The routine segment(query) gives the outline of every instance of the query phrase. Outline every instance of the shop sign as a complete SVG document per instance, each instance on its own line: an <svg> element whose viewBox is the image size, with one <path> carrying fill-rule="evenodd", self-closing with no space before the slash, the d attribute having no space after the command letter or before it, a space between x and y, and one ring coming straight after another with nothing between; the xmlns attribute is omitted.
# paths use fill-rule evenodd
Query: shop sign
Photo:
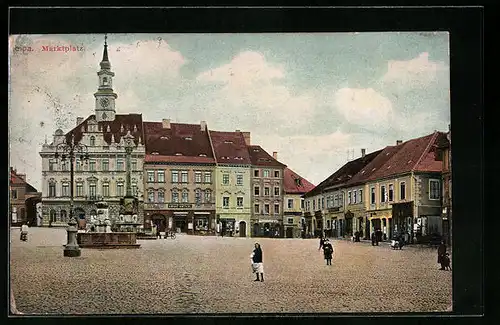
<svg viewBox="0 0 500 325"><path fill-rule="evenodd" d="M168 203L168 208L192 208L192 204L184 204L170 203L169 205Z"/></svg>

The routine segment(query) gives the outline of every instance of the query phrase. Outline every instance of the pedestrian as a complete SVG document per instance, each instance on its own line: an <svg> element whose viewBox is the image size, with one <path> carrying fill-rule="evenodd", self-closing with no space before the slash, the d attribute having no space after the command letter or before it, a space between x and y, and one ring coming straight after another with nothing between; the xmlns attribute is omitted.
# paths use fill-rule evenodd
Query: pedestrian
<svg viewBox="0 0 500 325"><path fill-rule="evenodd" d="M439 245L437 253L438 253L438 257L437 261L441 266L440 270L444 270L445 269L444 264L444 258L446 254L447 250L447 248L444 240L442 240L440 245Z"/></svg>
<svg viewBox="0 0 500 325"><path fill-rule="evenodd" d="M333 247L328 239L325 239L325 241L323 245L324 256L327 265L332 265L331 263L333 252Z"/></svg>
<svg viewBox="0 0 500 325"><path fill-rule="evenodd" d="M259 281L264 282L263 269L263 255L261 247L259 243L255 243L255 247L251 255L250 254L251 260L253 273L257 274L256 275L256 279L253 281ZM260 280L259 277L259 272L260 274Z"/></svg>
<svg viewBox="0 0 500 325"><path fill-rule="evenodd" d="M26 223L23 223L20 230L20 240L23 240L23 236L25 238L27 238L28 232L29 227L28 226Z"/></svg>
<svg viewBox="0 0 500 325"><path fill-rule="evenodd" d="M375 246L377 244L376 239L376 237L375 232L372 232L371 237L372 246Z"/></svg>
<svg viewBox="0 0 500 325"><path fill-rule="evenodd" d="M326 240L322 237L320 237L320 239L318 251L319 251L323 248L325 241Z"/></svg>
<svg viewBox="0 0 500 325"><path fill-rule="evenodd" d="M161 239L161 235L159 225L157 225L156 228L156 237L157 239Z"/></svg>

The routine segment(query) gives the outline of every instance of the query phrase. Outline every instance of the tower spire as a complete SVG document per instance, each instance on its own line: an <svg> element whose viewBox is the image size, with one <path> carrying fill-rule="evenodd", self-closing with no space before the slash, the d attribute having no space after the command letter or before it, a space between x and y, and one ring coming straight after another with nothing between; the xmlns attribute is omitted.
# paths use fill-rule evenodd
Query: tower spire
<svg viewBox="0 0 500 325"><path fill-rule="evenodd" d="M100 62L101 69L110 69L111 67L108 57L107 44L107 34L105 34L105 41L103 53L103 57L101 63Z"/></svg>

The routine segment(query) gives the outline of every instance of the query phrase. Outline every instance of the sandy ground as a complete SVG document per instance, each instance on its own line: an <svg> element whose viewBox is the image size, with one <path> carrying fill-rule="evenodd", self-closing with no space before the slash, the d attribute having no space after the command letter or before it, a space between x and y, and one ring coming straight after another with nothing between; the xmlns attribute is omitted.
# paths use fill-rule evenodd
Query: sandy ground
<svg viewBox="0 0 500 325"><path fill-rule="evenodd" d="M19 229L12 229L11 239L10 274L17 310L25 314L135 314L206 313L310 313L367 312L428 312L449 310L452 297L452 271L439 271L435 249L416 247L404 247L402 251L390 249L387 243L374 247L366 243L355 243L341 240L332 242L335 250L332 266L327 266L318 248L318 240L306 239L224 238L181 235L175 239L139 241L142 248L114 250L82 249L82 256L75 258L63 257L63 246L66 240L66 230L51 228L31 228L28 242L19 242ZM265 282L254 282L249 256L256 241L261 242L264 258Z"/></svg>

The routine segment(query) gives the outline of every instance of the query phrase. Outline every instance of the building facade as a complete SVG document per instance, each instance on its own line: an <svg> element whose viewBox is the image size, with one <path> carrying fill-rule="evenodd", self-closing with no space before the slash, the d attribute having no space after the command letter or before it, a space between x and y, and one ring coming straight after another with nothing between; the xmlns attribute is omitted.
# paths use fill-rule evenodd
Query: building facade
<svg viewBox="0 0 500 325"><path fill-rule="evenodd" d="M51 143L44 143L40 152L42 160L42 207L43 225L50 226L66 226L69 219L70 185L70 164L69 159L55 158L57 145L65 143L79 143L88 149L89 161L82 160L80 155L76 156L74 163L74 182L73 186L74 200L74 215L79 220L87 220L96 215L96 202L102 200L108 202L110 215L117 218L120 208L120 199L125 196L126 182L126 156L124 136L129 133L134 137L134 148L131 157L131 183L133 194L139 198L139 217L141 224L143 219L143 204L142 195L143 191L142 166L145 154L145 149L143 144L142 119L141 114L129 114L125 115L117 114L115 102L118 96L112 89L112 81L114 74L111 70L107 49L107 44L105 44L100 69L98 73L98 91L94 94L95 100L95 113L87 118L78 117L74 128L66 134L60 129L56 130Z"/></svg>
<svg viewBox="0 0 500 325"><path fill-rule="evenodd" d="M452 179L451 166L452 162L451 151L451 128L447 134L446 139L442 138L440 140L436 146L437 150L436 155L437 160L442 162L442 210L443 230L443 234L449 245L451 247L452 235Z"/></svg>
<svg viewBox="0 0 500 325"><path fill-rule="evenodd" d="M240 131L232 132L209 131L217 164L215 170L215 190L216 218L219 225L219 231L225 235L234 236L247 237L251 235L250 225L251 219L251 163L247 147L247 143L249 144L249 134L245 135Z"/></svg>
<svg viewBox="0 0 500 325"><path fill-rule="evenodd" d="M160 231L171 230L191 234L203 235L214 234L216 229L215 206L215 161L206 123L203 121L199 124L189 124L171 123L169 119L165 119L161 122L144 122L146 145L146 156L144 166L144 174L145 228L149 229L155 224Z"/></svg>
<svg viewBox="0 0 500 325"><path fill-rule="evenodd" d="M36 210L36 206L41 200L41 192L38 192L34 187L27 183L25 174L18 173L15 169L11 167L10 172L9 190L10 196L9 204L10 218L10 226L18 226L24 223L27 223L31 226L37 226Z"/></svg>
<svg viewBox="0 0 500 325"><path fill-rule="evenodd" d="M284 234L286 238L299 238L303 232L306 233L305 224L304 212L305 210L305 202L302 196L313 189L314 185L290 169L288 168L284 168L283 189L284 194L283 201L283 210Z"/></svg>
<svg viewBox="0 0 500 325"><path fill-rule="evenodd" d="M283 202L284 193L283 186L284 170L286 166L277 160L277 152L273 152L273 156L271 156L261 147L257 145L249 145L248 149L251 162L251 201L253 205L251 218L252 228L252 236L256 237L260 236L271 237L284 237Z"/></svg>

